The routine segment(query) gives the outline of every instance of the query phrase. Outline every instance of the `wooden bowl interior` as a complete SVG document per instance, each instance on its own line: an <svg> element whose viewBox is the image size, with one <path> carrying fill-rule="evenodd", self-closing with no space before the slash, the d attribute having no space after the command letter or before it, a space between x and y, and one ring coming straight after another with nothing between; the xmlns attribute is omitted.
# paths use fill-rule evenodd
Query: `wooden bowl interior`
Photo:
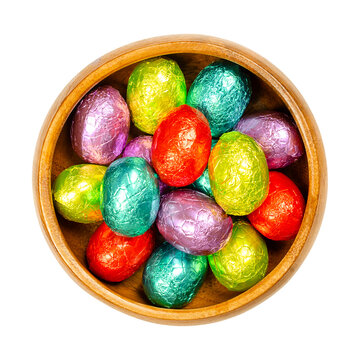
<svg viewBox="0 0 360 360"><path fill-rule="evenodd" d="M58 221L62 232L71 250L82 265L86 266L85 250L90 237L99 224L84 225L68 221L57 215ZM269 87L266 83L255 75L251 74L253 92L251 100L245 113L251 113L264 110L276 110L289 113L287 107L273 89ZM84 163L72 149L70 139L70 128L72 116L70 115L63 128L57 142L52 163L51 181L52 183L62 170L72 165ZM209 269L205 282L196 297L186 308L193 309L214 305L238 296L238 292L229 291L217 281ZM178 53L167 56L177 61L185 76L188 89L202 68L218 58L201 54ZM142 304L150 304L144 293L141 280L143 267L128 279L120 283L115 284L103 282L105 286L113 290L121 296ZM305 154L299 161L281 171L290 177L297 184L306 200L309 180L307 159ZM277 242L268 240L269 261L268 274L276 267L286 254L294 241L283 241ZM103 80L100 84L109 84L118 89L126 100L126 90L128 79L136 64L133 64L118 71ZM142 133L132 125L130 138L140 135Z"/></svg>

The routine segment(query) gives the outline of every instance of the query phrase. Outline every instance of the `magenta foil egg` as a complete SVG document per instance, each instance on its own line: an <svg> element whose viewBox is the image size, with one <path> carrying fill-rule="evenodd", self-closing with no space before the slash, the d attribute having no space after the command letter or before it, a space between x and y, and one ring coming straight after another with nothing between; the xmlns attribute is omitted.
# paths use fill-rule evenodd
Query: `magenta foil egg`
<svg viewBox="0 0 360 360"><path fill-rule="evenodd" d="M283 113L274 111L267 111L249 115L242 117L234 129L253 138L260 146L264 152L266 157L269 169L276 169L285 167L291 164L301 157L304 153L304 147L299 132L289 116Z"/></svg>
<svg viewBox="0 0 360 360"><path fill-rule="evenodd" d="M72 146L75 152L86 162L105 165L110 163L120 155L126 144L129 132L130 122L130 115L128 107L125 101L118 90L110 86L99 86L87 94L81 101L76 109L71 128L71 136Z"/></svg>
<svg viewBox="0 0 360 360"><path fill-rule="evenodd" d="M122 157L140 157L144 159L152 166L151 157L151 150L153 138L154 137L145 135L143 136L139 136L131 140L126 146L123 152ZM162 195L169 191L170 188L171 187L164 183L158 178L159 182L160 195Z"/></svg>
<svg viewBox="0 0 360 360"><path fill-rule="evenodd" d="M231 235L233 225L232 220L213 199L202 193L191 189L178 189L163 196L157 218L156 224L161 235L171 244L178 249L187 253L194 255L208 255L217 252L225 246Z"/></svg>

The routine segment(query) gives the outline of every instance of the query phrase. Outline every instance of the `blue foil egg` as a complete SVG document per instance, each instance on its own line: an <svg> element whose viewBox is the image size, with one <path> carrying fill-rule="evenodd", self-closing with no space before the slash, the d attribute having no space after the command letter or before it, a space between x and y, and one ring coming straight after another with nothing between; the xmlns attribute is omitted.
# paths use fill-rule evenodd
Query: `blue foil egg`
<svg viewBox="0 0 360 360"><path fill-rule="evenodd" d="M163 307L170 308L180 308L191 302L201 286L205 278L208 265L206 256L196 256L185 253L177 249L165 241L160 247L155 250L147 262L143 274L143 287L146 295L153 304Z"/></svg>
<svg viewBox="0 0 360 360"><path fill-rule="evenodd" d="M154 172L148 163L143 158L133 157L126 157L114 161L108 168L104 177L101 192L100 207L105 223L115 232L124 236L133 237L141 235L147 231L155 221L158 211L160 202L159 185Z"/></svg>
<svg viewBox="0 0 360 360"><path fill-rule="evenodd" d="M213 193L211 189L209 176L208 167L206 167L206 168L201 176L193 183L192 183L190 187L203 193L211 197L214 197ZM218 140L213 138L211 146L211 151L213 148L216 144Z"/></svg>
<svg viewBox="0 0 360 360"><path fill-rule="evenodd" d="M220 60L209 65L201 71L192 84L189 90L186 102L189 105L201 111L205 116L209 122L212 136L216 138L229 131L233 128L243 114L250 101L251 93L251 85L249 77L245 69L234 63L224 60Z"/></svg>

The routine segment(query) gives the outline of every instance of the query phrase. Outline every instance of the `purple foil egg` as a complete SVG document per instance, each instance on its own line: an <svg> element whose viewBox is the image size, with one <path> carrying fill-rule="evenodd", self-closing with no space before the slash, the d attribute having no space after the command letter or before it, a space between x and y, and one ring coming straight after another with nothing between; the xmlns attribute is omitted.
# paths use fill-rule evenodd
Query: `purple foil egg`
<svg viewBox="0 0 360 360"><path fill-rule="evenodd" d="M144 159L152 166L151 159L152 136L140 136L131 140L126 146L123 152L122 157L140 157Z"/></svg>
<svg viewBox="0 0 360 360"><path fill-rule="evenodd" d="M151 151L153 136L140 136L131 140L126 146L123 152L122 157L140 157L144 159L152 166L151 157ZM164 183L158 178L159 182L160 196L168 192L171 187Z"/></svg>
<svg viewBox="0 0 360 360"><path fill-rule="evenodd" d="M187 253L194 255L208 255L217 252L225 246L231 235L233 223L231 219L213 199L204 194L194 190L188 189L178 189L167 194L162 197L161 203L156 223L160 233L168 242L178 249Z"/></svg>
<svg viewBox="0 0 360 360"><path fill-rule="evenodd" d="M130 122L130 115L128 107L124 99L116 89L110 86L99 86L90 92L82 99L77 108L73 120L71 128L71 136L72 146L75 152L83 159L87 162L106 165L110 163L120 155L126 144L129 132Z"/></svg>
<svg viewBox="0 0 360 360"><path fill-rule="evenodd" d="M234 129L253 138L257 142L264 152L266 157L269 169L276 169L285 167L291 164L301 157L304 153L304 147L299 133L296 127L291 120L286 114L274 111L267 111L249 115L242 117Z"/></svg>

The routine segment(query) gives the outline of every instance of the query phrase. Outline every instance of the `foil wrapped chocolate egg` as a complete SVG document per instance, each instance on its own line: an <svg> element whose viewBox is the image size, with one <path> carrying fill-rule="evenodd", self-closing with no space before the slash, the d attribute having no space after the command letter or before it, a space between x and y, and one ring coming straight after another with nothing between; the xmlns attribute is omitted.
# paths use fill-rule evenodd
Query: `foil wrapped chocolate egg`
<svg viewBox="0 0 360 360"><path fill-rule="evenodd" d="M224 133L230 131L239 120L250 101L251 93L251 85L249 77L245 69L234 63L225 60L221 60L213 63L204 68L195 79L189 90L186 102L189 105L196 108L202 112L209 121L212 137L218 137Z"/></svg>
<svg viewBox="0 0 360 360"><path fill-rule="evenodd" d="M269 258L266 244L264 240L250 224L245 221L241 220L234 223L232 235L228 243L223 249L216 253L208 256L209 264L217 280L229 290L242 292L247 290L261 280L265 275L267 270Z"/></svg>
<svg viewBox="0 0 360 360"><path fill-rule="evenodd" d="M140 136L133 139L128 143L123 152L122 157L140 157L144 159L152 166L151 157L151 150L153 138L152 136ZM159 179L158 179L159 185L160 195L162 195L169 191L170 187ZM158 177L156 173L155 175L157 179Z"/></svg>
<svg viewBox="0 0 360 360"><path fill-rule="evenodd" d="M71 140L74 151L83 159L87 162L98 164L108 164L121 154L126 144L129 132L130 120L130 115L128 107L124 99L116 89L110 86L99 86L86 95L81 101L76 109L71 128Z"/></svg>
<svg viewBox="0 0 360 360"><path fill-rule="evenodd" d="M258 143L264 152L267 160L268 168L271 169L283 168L291 164L301 157L304 153L304 147L299 133L296 127L291 121L290 117L283 113L272 111L268 111L244 116L233 129L250 136Z"/></svg>
<svg viewBox="0 0 360 360"><path fill-rule="evenodd" d="M234 131L223 134L211 152L208 165L211 188L213 192L216 202L224 209L227 214L242 216L250 213L260 206L267 196L268 190L269 174L265 156L258 144L249 136Z"/></svg>
<svg viewBox="0 0 360 360"><path fill-rule="evenodd" d="M184 76L178 65L174 60L160 57L143 61L139 63L131 74L128 82L127 93L127 100L133 121L136 127L148 134L154 134L156 128L164 115L174 108L184 104L186 100L186 85Z"/></svg>
<svg viewBox="0 0 360 360"><path fill-rule="evenodd" d="M232 221L231 217L226 215L222 208L211 198L200 192L190 189L178 189L163 196L156 223L158 229L162 236L171 244L180 250L193 255L207 255L218 251L225 246L230 237L232 228Z"/></svg>
<svg viewBox="0 0 360 360"><path fill-rule="evenodd" d="M143 158L151 165L152 165L151 160L151 158L152 136L140 136L131 140L126 146L123 152L122 157L139 157Z"/></svg>
<svg viewBox="0 0 360 360"><path fill-rule="evenodd" d="M113 231L124 236L133 237L138 236L146 232L155 221L159 207L160 199L158 182L151 167L144 159L137 157L129 157L127 158L121 158L111 163L106 172L103 181L101 201L100 205L102 214L105 222Z"/></svg>
<svg viewBox="0 0 360 360"><path fill-rule="evenodd" d="M196 256L182 252L165 241L160 247L155 250L147 262L143 274L143 287L146 295L153 304L168 308L180 308L191 302L201 286L205 278L208 265L206 256Z"/></svg>
<svg viewBox="0 0 360 360"><path fill-rule="evenodd" d="M86 250L86 257L89 269L96 276L106 281L113 282L119 282L126 279L135 273L140 267L150 256L155 246L155 237L154 232L151 228L142 235L130 238L119 235L115 233L103 222L97 229L91 237Z"/></svg>
<svg viewBox="0 0 360 360"><path fill-rule="evenodd" d="M211 197L215 197L214 196L211 189L209 176L208 167L206 167L206 168L200 177L192 184L191 183L191 188L192 188L201 192ZM218 140L213 138L211 146L211 151L213 148L216 144Z"/></svg>
<svg viewBox="0 0 360 360"><path fill-rule="evenodd" d="M168 185L179 187L190 185L202 174L206 167L211 148L211 135L209 125L207 120L201 112L187 105L182 105L168 113L163 119L156 131L153 137L152 152L152 162L155 170L161 180Z"/></svg>
<svg viewBox="0 0 360 360"><path fill-rule="evenodd" d="M100 209L100 192L102 181L106 171L106 166L88 164L81 164L72 166L62 171L57 177L52 187L52 191L55 208L60 215L71 221L82 223L94 223L102 220L102 215Z"/></svg>
<svg viewBox="0 0 360 360"><path fill-rule="evenodd" d="M305 209L305 201L300 191L294 182L285 175L279 172L271 171L269 174L269 193L263 204L248 216L251 223L259 232L269 239L274 240L289 240L295 237L301 225Z"/></svg>

